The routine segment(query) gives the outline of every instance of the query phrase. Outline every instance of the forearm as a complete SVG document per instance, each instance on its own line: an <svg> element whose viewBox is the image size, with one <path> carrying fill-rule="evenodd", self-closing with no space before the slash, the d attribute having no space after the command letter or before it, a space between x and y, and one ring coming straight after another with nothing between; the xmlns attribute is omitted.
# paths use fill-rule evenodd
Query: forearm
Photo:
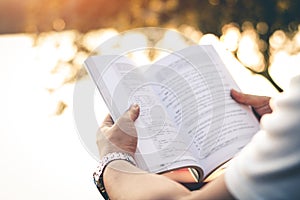
<svg viewBox="0 0 300 200"><path fill-rule="evenodd" d="M161 175L151 174L141 170L135 167L126 161L121 160L117 160L110 163L107 167L104 172L104 184L108 194L111 199L170 199L179 199L185 196L188 196L191 192L181 185L176 182L169 179Z"/></svg>
<svg viewBox="0 0 300 200"><path fill-rule="evenodd" d="M228 200L233 199L235 198L229 192L225 183L225 179L224 174L223 174L219 176L219 177L208 183L203 187L199 190L191 192L190 195L189 195L181 199L184 200L202 200L200 199L207 200L220 200L224 199Z"/></svg>

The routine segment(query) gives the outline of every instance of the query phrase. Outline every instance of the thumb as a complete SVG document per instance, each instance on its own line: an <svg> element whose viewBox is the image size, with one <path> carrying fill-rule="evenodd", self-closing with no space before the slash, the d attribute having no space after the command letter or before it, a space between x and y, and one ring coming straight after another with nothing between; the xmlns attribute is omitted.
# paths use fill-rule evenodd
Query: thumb
<svg viewBox="0 0 300 200"><path fill-rule="evenodd" d="M129 135L136 135L135 126L133 122L138 118L140 109L139 110L139 106L136 104L132 104L129 109L120 117L114 125L114 127L117 127L123 131L123 132L128 134Z"/></svg>
<svg viewBox="0 0 300 200"><path fill-rule="evenodd" d="M137 104L132 104L127 112L129 113L129 116L132 121L134 121L138 118L140 111L139 105Z"/></svg>
<svg viewBox="0 0 300 200"><path fill-rule="evenodd" d="M252 95L241 93L233 89L231 91L231 96L236 102L247 105L254 106L252 107L260 106L263 97L254 95Z"/></svg>

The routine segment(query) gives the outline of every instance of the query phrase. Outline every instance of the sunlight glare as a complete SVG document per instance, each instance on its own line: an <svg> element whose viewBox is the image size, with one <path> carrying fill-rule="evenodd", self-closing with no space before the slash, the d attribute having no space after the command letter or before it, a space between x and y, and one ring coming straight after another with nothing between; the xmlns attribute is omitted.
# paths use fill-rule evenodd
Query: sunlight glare
<svg viewBox="0 0 300 200"><path fill-rule="evenodd" d="M273 34L270 38L269 43L270 41L270 47L274 49L278 49L284 45L287 39L286 35L285 34L282 30L278 30L273 33Z"/></svg>
<svg viewBox="0 0 300 200"><path fill-rule="evenodd" d="M184 24L182 25L177 29L184 35L184 36L196 43L198 43L201 38L203 35L203 33L199 30L197 30L193 27L189 25Z"/></svg>
<svg viewBox="0 0 300 200"><path fill-rule="evenodd" d="M256 33L252 30L247 30L242 33L242 36L240 40L238 49L237 54L237 56L242 63L247 67L248 67L257 72L260 72L264 70L265 66L264 57L260 51L257 43L258 41Z"/></svg>
<svg viewBox="0 0 300 200"><path fill-rule="evenodd" d="M273 55L274 59L272 64L269 69L269 72L277 84L285 90L289 87L290 80L291 80L293 76L300 75L300 53L298 53L294 55L290 55L288 52L284 51L280 51Z"/></svg>
<svg viewBox="0 0 300 200"><path fill-rule="evenodd" d="M202 36L199 42L200 45L219 45L219 39L216 35L212 34L206 34Z"/></svg>
<svg viewBox="0 0 300 200"><path fill-rule="evenodd" d="M167 30L164 34L162 38L155 44L155 56L152 62L156 61L166 56L175 51L178 51L189 46L189 45L183 36L180 35L182 34L176 31L178 30L172 30L174 29L170 30Z"/></svg>
<svg viewBox="0 0 300 200"><path fill-rule="evenodd" d="M27 49L32 48L34 44L34 37L33 39L32 35L26 34L15 34L13 35L0 35L0 51L1 59L2 61L7 59L8 62L10 58L11 59L16 60L16 58L14 53L16 53L20 54L19 56L23 57L17 59L21 59L26 56L25 52L26 54ZM2 66L5 63L1 63ZM5 67L1 67L1 69L3 68Z"/></svg>
<svg viewBox="0 0 300 200"><path fill-rule="evenodd" d="M84 35L82 43L88 50L93 51L102 44L114 36L118 35L118 31L112 28L108 28L110 29L103 29L90 31Z"/></svg>
<svg viewBox="0 0 300 200"><path fill-rule="evenodd" d="M232 53L227 50L226 51L223 45L222 47L222 43L219 43L214 45L221 58L225 64L228 70L239 87L244 93L260 95L275 96L278 92L267 79L260 75L255 74L251 72L251 71L247 69L234 57Z"/></svg>
<svg viewBox="0 0 300 200"><path fill-rule="evenodd" d="M77 33L73 31L64 31L66 32L56 33L52 32L48 33L42 33L39 37L37 41L37 59L41 62L41 66L43 66L43 68L47 68L50 73L56 65L59 60L65 62L66 62L72 59L75 55L77 51L77 47L74 44L74 43Z"/></svg>
<svg viewBox="0 0 300 200"><path fill-rule="evenodd" d="M294 45L296 49L300 49L300 28L298 32L296 33L298 34L294 34L296 35L293 37L293 42L292 42Z"/></svg>
<svg viewBox="0 0 300 200"><path fill-rule="evenodd" d="M122 35L120 43L120 48L121 52L128 52L126 55L135 62L137 66L145 65L150 63L150 60L148 56L148 49L147 51L148 45L148 40L146 36L142 33L138 32L130 32L123 35Z"/></svg>
<svg viewBox="0 0 300 200"><path fill-rule="evenodd" d="M164 35L162 39L161 40L157 42L156 47L159 48L166 49L172 52L180 50L189 46L185 40L181 35L181 34L176 31L178 30L167 30ZM174 42L175 41L177 42Z"/></svg>
<svg viewBox="0 0 300 200"><path fill-rule="evenodd" d="M41 84L47 88L52 89L61 87L64 83L65 79L72 74L72 65L67 62L76 56L77 48L74 43L78 33L74 31L65 31L60 33L53 33L55 32L45 33L41 34L37 41L36 54L37 52L36 59L37 65L41 66L44 72L42 73L48 73L48 74Z"/></svg>
<svg viewBox="0 0 300 200"><path fill-rule="evenodd" d="M222 31L223 34L220 39L223 44L224 42L224 45L229 51L233 52L237 50L239 41L241 36L241 34L238 28L237 27L230 24L228 25L223 26Z"/></svg>

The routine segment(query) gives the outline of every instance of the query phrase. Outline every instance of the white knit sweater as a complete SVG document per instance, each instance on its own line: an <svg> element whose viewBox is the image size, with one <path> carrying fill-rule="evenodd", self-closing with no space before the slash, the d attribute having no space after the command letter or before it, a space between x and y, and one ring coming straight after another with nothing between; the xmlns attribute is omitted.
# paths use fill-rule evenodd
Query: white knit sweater
<svg viewBox="0 0 300 200"><path fill-rule="evenodd" d="M278 97L271 100L271 105L273 109L273 113L264 116L261 121L261 130L254 136L252 140L240 153L237 157L232 160L225 174L226 184L230 192L238 199L300 199L300 75L292 79L289 90L281 94Z"/></svg>

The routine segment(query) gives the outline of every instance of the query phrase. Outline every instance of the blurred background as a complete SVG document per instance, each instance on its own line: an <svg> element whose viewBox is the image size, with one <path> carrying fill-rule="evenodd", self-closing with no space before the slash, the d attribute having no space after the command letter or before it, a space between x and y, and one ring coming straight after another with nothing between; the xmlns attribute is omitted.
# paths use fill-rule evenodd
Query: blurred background
<svg viewBox="0 0 300 200"><path fill-rule="evenodd" d="M0 119L0 154L1 158L0 173L0 199L99 199L100 196L93 184L92 173L98 163L86 150L77 133L73 117L73 91L75 83L91 81L81 64L98 45L121 32L140 27L160 27L174 30L199 44L213 44L222 47L231 58L227 66L243 91L249 93L273 96L286 89L291 78L300 73L300 0L190 0L109 0L0 0L0 86L1 90ZM172 45L185 44L184 38L175 38L171 41L168 35L150 37L137 31L133 37L142 42L164 41ZM95 111L100 121L107 112L106 108L98 93L95 92ZM156 60L149 54L149 61ZM123 48L120 44L111 48Z"/></svg>

